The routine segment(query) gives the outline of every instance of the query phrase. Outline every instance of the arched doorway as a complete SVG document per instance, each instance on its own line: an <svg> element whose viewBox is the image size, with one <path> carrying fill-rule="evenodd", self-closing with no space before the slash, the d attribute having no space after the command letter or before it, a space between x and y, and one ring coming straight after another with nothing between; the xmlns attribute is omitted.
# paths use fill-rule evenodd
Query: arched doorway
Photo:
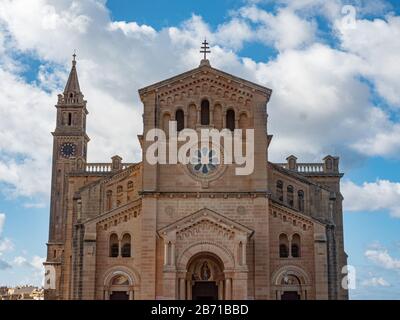
<svg viewBox="0 0 400 320"><path fill-rule="evenodd" d="M278 300L305 300L309 299L308 294L310 290L310 283L309 276L300 268L296 266L287 266L283 267L276 272L273 277L273 284L272 288L275 292L276 298Z"/></svg>
<svg viewBox="0 0 400 320"><path fill-rule="evenodd" d="M126 268L121 266L122 267L115 267L110 270L105 274L104 281L104 300L135 300L135 295L138 291L139 285L139 276Z"/></svg>
<svg viewBox="0 0 400 320"><path fill-rule="evenodd" d="M281 300L300 300L301 298L300 294L302 290L301 285L300 279L297 276L293 275L286 275L282 278L281 282L282 290L281 296Z"/></svg>
<svg viewBox="0 0 400 320"><path fill-rule="evenodd" d="M116 275L115 277L111 279L109 290L109 300L129 300L133 299L133 291L132 293L132 297L130 297L130 286L128 277L124 275Z"/></svg>
<svg viewBox="0 0 400 320"><path fill-rule="evenodd" d="M186 280L188 289L187 296L188 299L197 300L224 300L224 281L225 279L223 262L215 254L209 253L199 253L192 257L188 263Z"/></svg>

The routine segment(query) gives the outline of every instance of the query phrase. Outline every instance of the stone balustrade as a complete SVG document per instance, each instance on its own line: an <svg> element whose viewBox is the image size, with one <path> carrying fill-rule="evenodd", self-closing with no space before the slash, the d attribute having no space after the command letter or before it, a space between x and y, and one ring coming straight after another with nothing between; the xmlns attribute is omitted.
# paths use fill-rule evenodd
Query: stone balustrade
<svg viewBox="0 0 400 320"><path fill-rule="evenodd" d="M90 173L109 173L113 171L112 168L112 163L87 163L85 168L85 172ZM123 163L122 166L122 170L123 170L134 164L132 163Z"/></svg>

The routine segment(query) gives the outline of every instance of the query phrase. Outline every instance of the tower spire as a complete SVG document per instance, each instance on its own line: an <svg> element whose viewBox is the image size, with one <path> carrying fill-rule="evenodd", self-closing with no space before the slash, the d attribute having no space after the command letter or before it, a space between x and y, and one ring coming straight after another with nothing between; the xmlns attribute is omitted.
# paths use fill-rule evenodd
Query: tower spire
<svg viewBox="0 0 400 320"><path fill-rule="evenodd" d="M64 92L65 95L67 95L71 93L77 94L81 93L78 77L76 67L77 62L76 61L76 53L74 52L73 56L72 65L72 69L71 69L67 84L66 85Z"/></svg>

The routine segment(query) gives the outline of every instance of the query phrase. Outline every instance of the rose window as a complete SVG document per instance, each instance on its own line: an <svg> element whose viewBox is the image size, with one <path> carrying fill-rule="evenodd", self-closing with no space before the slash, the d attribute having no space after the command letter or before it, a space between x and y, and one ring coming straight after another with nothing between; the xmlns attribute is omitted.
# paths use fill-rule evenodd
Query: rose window
<svg viewBox="0 0 400 320"><path fill-rule="evenodd" d="M193 169L196 173L206 175L210 173L211 173L217 169L219 163L219 159L215 150L210 149L206 147L205 147L200 150L197 150L194 155L191 162L193 167Z"/></svg>

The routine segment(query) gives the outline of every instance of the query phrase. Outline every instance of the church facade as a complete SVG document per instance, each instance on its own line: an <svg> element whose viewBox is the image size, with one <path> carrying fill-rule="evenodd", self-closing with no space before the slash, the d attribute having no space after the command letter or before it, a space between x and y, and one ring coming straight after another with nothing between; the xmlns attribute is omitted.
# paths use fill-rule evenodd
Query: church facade
<svg viewBox="0 0 400 320"><path fill-rule="evenodd" d="M65 92L58 96L56 128L52 134L54 138L49 239L45 267L53 278L46 276L46 280L53 283L45 291L45 299L96 299L101 300L118 299L213 299L217 300L248 299L282 300L287 299L348 299L348 292L342 286L342 268L348 263L343 241L342 197L340 190L339 158L327 155L320 163L298 163L296 156L288 156L286 163L273 163L268 161L268 149L272 139L267 129L267 107L272 90L213 68L205 58L197 68L139 90L139 95L144 106L143 121L143 134L138 137L144 155L140 163L124 163L120 156L114 156L109 163L87 163L88 137L86 133L87 107L78 80L75 56ZM189 128L198 132L202 129L253 129L255 145L253 158L255 170L249 175L236 175L234 164L201 165L179 164L152 164L146 161L146 154L152 143L145 138L148 132L155 128L163 129L168 137L170 121L176 121L178 131Z"/></svg>

